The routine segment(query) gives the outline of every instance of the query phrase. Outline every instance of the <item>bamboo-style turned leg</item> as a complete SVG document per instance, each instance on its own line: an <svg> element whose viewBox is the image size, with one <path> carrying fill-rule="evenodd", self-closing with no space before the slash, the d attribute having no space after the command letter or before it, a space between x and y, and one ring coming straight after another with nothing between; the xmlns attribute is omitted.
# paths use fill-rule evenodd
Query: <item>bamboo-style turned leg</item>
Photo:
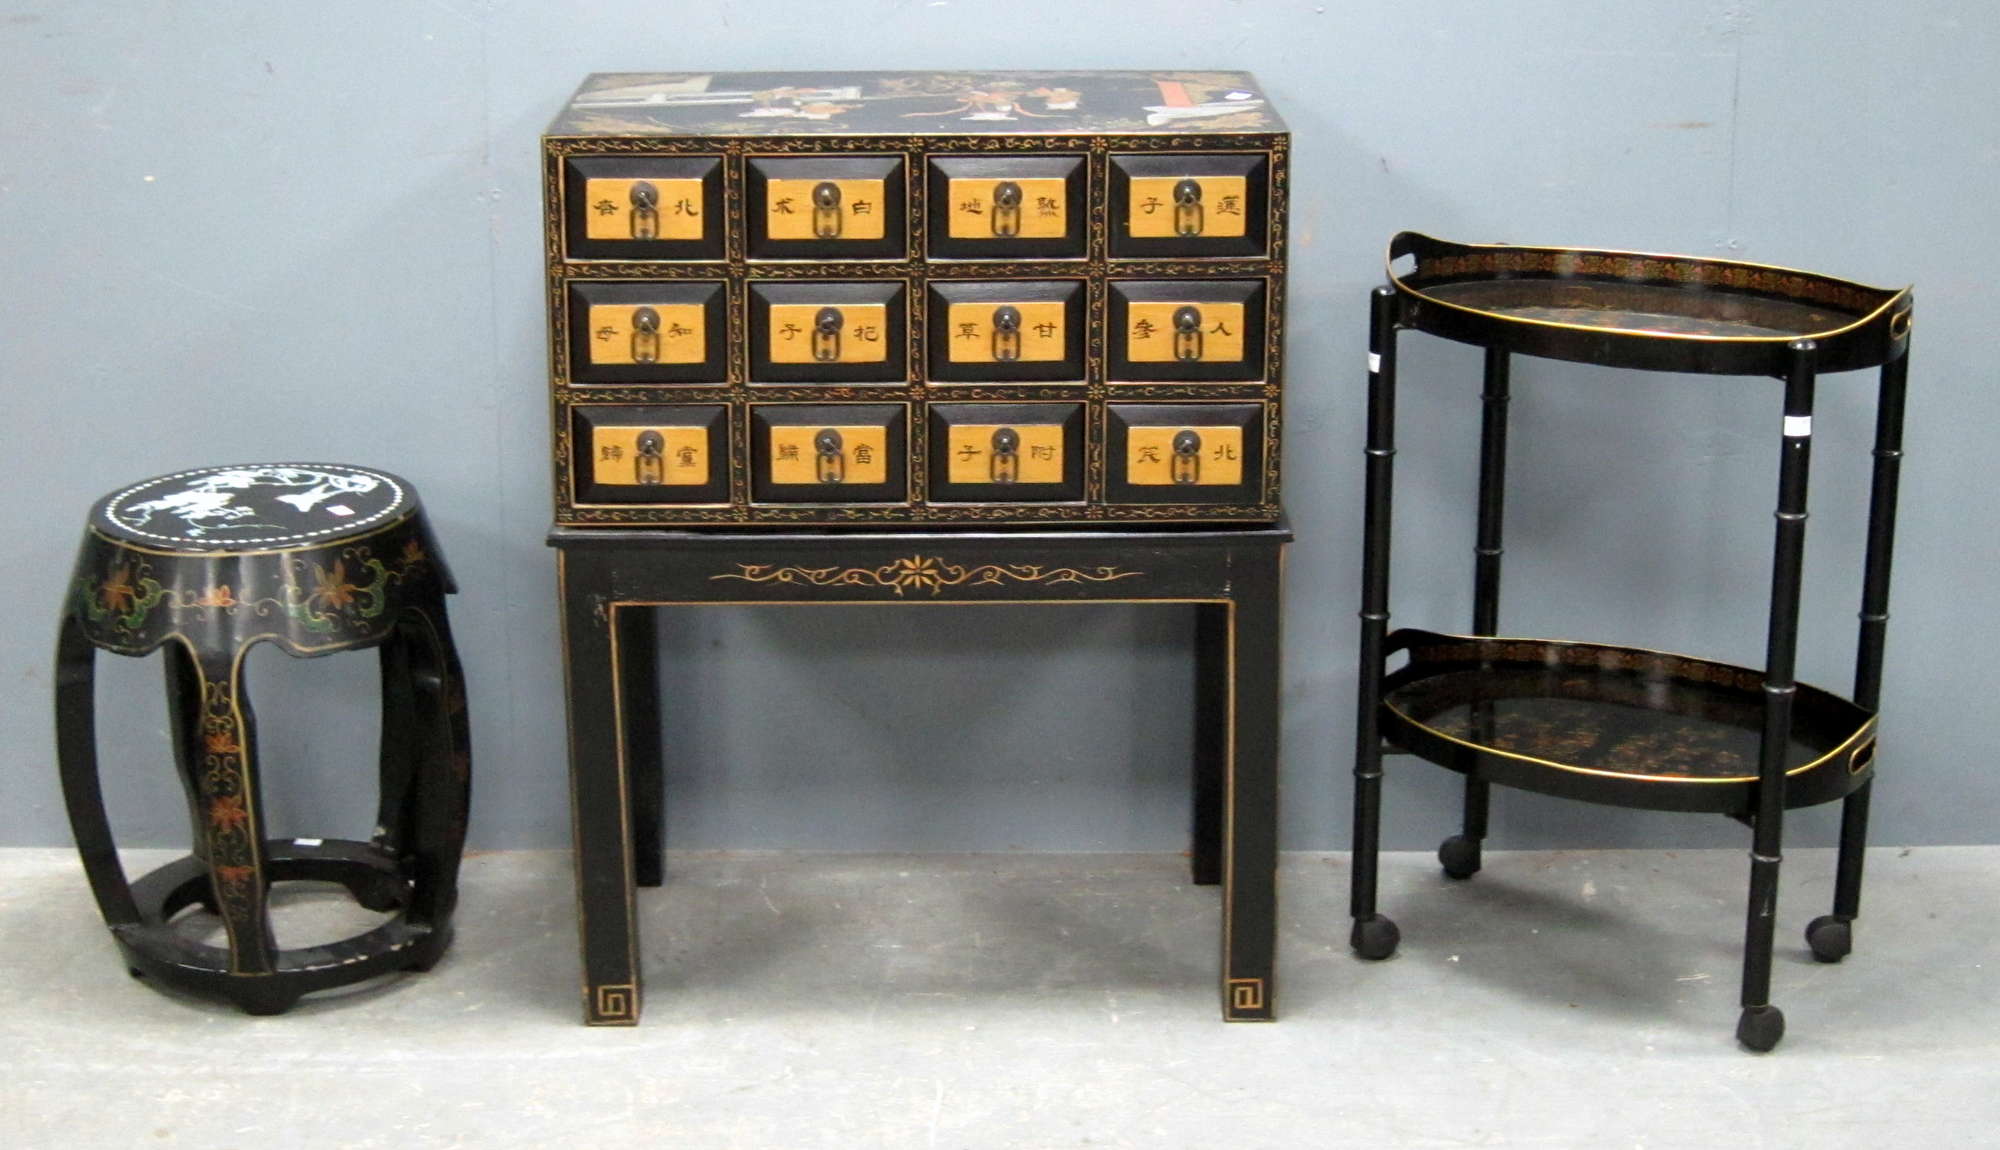
<svg viewBox="0 0 2000 1150"><path fill-rule="evenodd" d="M1890 580L1897 507L1909 351L1906 343L1902 353L1882 366L1878 393L1872 486L1853 701L1871 711L1879 710L1889 604ZM1873 782L1872 777L1844 800L1833 911L1810 922L1805 934L1811 951L1820 961L1838 962L1852 951L1852 924L1859 913L1868 822Z"/></svg>
<svg viewBox="0 0 2000 1150"><path fill-rule="evenodd" d="M1384 286L1372 294L1369 351L1369 402L1367 426L1363 578L1356 725L1354 829L1350 945L1360 957L1378 959L1392 956L1401 938L1395 923L1376 911L1383 747L1378 717L1387 629L1395 414L1395 295Z"/></svg>
<svg viewBox="0 0 2000 1150"><path fill-rule="evenodd" d="M1482 395L1482 423L1475 572L1473 635L1497 634L1501 570L1510 378L1510 353L1503 349L1487 348ZM1445 875L1458 879L1469 878L1481 868L1482 843L1487 834L1491 787L1487 781L1469 776L1464 781L1463 826L1461 834L1447 839L1438 851ZM1490 704L1475 704L1472 719L1473 740L1483 745L1492 745L1493 715Z"/></svg>
<svg viewBox="0 0 2000 1150"><path fill-rule="evenodd" d="M1794 674L1807 501L1817 349L1811 340L1791 344L1791 362L1785 386L1780 472L1764 683L1764 715L1760 741L1757 802L1753 825L1753 844L1738 1039L1751 1050L1769 1051L1783 1038L1783 1013L1769 1001L1769 992L1793 707L1797 691Z"/></svg>

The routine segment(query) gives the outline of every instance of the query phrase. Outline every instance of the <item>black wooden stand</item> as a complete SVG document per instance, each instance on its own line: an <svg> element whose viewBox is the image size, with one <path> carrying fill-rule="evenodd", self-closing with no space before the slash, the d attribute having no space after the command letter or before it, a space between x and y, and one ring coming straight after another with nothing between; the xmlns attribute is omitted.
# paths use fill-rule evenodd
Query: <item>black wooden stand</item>
<svg viewBox="0 0 2000 1150"><path fill-rule="evenodd" d="M1193 880L1223 886L1222 1004L1227 1021L1271 1020L1273 998L1281 560L1291 532L1283 525L1253 529L1094 532L714 533L556 529L549 537L559 556L586 1023L630 1025L639 1019L641 989L635 887L663 881L662 783L653 608L671 606L817 604L1178 603L1197 609L1199 697L1194 771Z"/></svg>

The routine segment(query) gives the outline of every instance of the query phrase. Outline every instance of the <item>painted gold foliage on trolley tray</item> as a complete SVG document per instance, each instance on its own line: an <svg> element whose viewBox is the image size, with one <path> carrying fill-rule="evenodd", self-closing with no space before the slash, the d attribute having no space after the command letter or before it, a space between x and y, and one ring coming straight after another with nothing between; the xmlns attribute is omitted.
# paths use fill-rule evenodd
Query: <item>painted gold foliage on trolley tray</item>
<svg viewBox="0 0 2000 1150"><path fill-rule="evenodd" d="M713 575L711 579L821 587L858 587L887 589L896 596L925 591L936 597L946 587L1002 586L1012 583L1047 585L1111 582L1141 576L1143 572L1120 570L1115 564L1085 568L1044 566L1035 564L989 564L969 566L954 565L934 556L914 555L877 566L845 567L812 567L738 564L738 572Z"/></svg>
<svg viewBox="0 0 2000 1150"><path fill-rule="evenodd" d="M1645 650L1602 647L1576 644L1502 641L1419 644L1411 648L1412 659L1425 663L1450 663L1487 660L1548 666L1564 665L1607 671L1639 672L1753 692L1761 690L1764 681L1761 673L1753 670L1695 658Z"/></svg>
<svg viewBox="0 0 2000 1150"><path fill-rule="evenodd" d="M1773 268L1631 254L1523 249L1420 256L1415 273L1406 279L1418 287L1430 280L1525 274L1604 278L1717 286L1766 294L1833 307L1854 314L1868 313L1886 299L1888 294L1817 276Z"/></svg>

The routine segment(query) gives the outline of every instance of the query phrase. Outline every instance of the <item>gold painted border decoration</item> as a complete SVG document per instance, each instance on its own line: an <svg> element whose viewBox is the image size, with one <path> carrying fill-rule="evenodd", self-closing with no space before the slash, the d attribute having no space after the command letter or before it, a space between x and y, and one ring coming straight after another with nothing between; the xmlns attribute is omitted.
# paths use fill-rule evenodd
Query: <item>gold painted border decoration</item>
<svg viewBox="0 0 2000 1150"><path fill-rule="evenodd" d="M927 590L935 597L946 587L999 586L1015 583L1047 585L1111 582L1141 576L1144 572L1120 570L1115 564L1085 569L1070 567L1049 568L1038 564L987 564L968 567L949 563L935 556L913 555L880 566L839 568L737 564L738 571L710 576L711 581L738 580L753 583L773 583L819 587L885 588L901 598L906 592Z"/></svg>
<svg viewBox="0 0 2000 1150"><path fill-rule="evenodd" d="M1228 978L1225 983L1229 994L1229 1007L1231 1011L1262 1011L1265 1007L1265 980L1261 978Z"/></svg>
<svg viewBox="0 0 2000 1150"><path fill-rule="evenodd" d="M619 984L601 984L592 988L594 1018L589 1020L596 1024L615 1024L636 1023L638 1016L637 989L635 983Z"/></svg>

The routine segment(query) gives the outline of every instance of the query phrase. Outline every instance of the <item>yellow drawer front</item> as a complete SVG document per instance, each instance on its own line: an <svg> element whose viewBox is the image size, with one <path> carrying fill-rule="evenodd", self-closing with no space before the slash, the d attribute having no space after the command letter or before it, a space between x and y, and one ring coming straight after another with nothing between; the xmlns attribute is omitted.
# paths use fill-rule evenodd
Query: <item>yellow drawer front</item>
<svg viewBox="0 0 2000 1150"><path fill-rule="evenodd" d="M1061 361L1066 355L1066 304L1058 301L951 303L948 308L948 331L942 334L948 341L948 360L953 363L1032 362ZM994 336L995 314L1001 307L1013 307L1019 314L1017 353L1006 359L995 353L999 348Z"/></svg>
<svg viewBox="0 0 2000 1150"><path fill-rule="evenodd" d="M987 424L952 425L948 435L948 479L951 484L981 485L1007 483L1034 484L1055 484L1064 482L1064 428L1059 425ZM1010 478L997 477L1009 474L1008 469L995 467L995 435L1004 428L1013 430L1019 438Z"/></svg>
<svg viewBox="0 0 2000 1150"><path fill-rule="evenodd" d="M860 425L799 426L770 427L769 479L772 484L826 486L883 484L889 479L888 430L882 426ZM817 443L821 432L830 430L841 436L838 468L823 465Z"/></svg>
<svg viewBox="0 0 2000 1150"><path fill-rule="evenodd" d="M1243 482L1243 429L1235 426L1140 426L1130 428L1127 434L1126 482L1134 485L1235 486ZM1185 431L1198 436L1198 449L1194 454L1192 467L1177 460L1173 441Z"/></svg>
<svg viewBox="0 0 2000 1150"><path fill-rule="evenodd" d="M638 179L634 178L592 178L585 180L585 238L592 240L618 241L623 240L700 240L705 234L706 218L703 209L703 181L697 178ZM642 202L647 198L643 190L635 196L636 185L646 185L652 189L650 206Z"/></svg>
<svg viewBox="0 0 2000 1150"><path fill-rule="evenodd" d="M707 359L705 308L700 304L611 305L593 304L588 309L590 363L595 365L676 364L699 364ZM641 330L641 312L651 313L650 330Z"/></svg>
<svg viewBox="0 0 2000 1150"><path fill-rule="evenodd" d="M948 180L947 231L951 238L972 239L1020 238L1037 239L1062 238L1068 233L1066 180L1059 178L1038 177L1018 179L952 178ZM999 203L995 190L1002 184L1013 184L1019 193L1019 203L1011 209Z"/></svg>
<svg viewBox="0 0 2000 1150"><path fill-rule="evenodd" d="M1168 177L1147 176L1131 178L1126 234L1140 238L1169 238L1180 237L1239 238L1246 235L1248 180L1242 176L1214 176ZM1175 189L1185 179L1192 179L1201 192L1197 205L1185 210L1176 202ZM1184 214L1193 226L1190 230L1181 230Z"/></svg>
<svg viewBox="0 0 2000 1150"><path fill-rule="evenodd" d="M880 179L771 179L766 182L765 220L766 234L771 240L882 240L885 236L885 186ZM815 205L815 190L822 184L831 184L839 193L838 207L824 211ZM822 234L822 224L830 225L834 234Z"/></svg>
<svg viewBox="0 0 2000 1150"><path fill-rule="evenodd" d="M835 305L803 304L774 304L769 306L769 361L781 364L810 364L816 362L850 364L884 363L890 358L887 305L876 303L852 303ZM821 311L830 305L842 314L837 334L829 349L827 337L816 329Z"/></svg>
<svg viewBox="0 0 2000 1150"><path fill-rule="evenodd" d="M591 433L592 480L599 485L624 486L702 486L710 480L709 430L697 427L594 426Z"/></svg>
<svg viewBox="0 0 2000 1150"><path fill-rule="evenodd" d="M1125 338L1127 360L1134 363L1160 363L1183 362L1222 363L1242 362L1244 355L1244 304L1236 303L1186 301L1134 302L1127 306ZM1199 317L1197 338L1189 339L1176 329L1176 314L1184 307L1194 307Z"/></svg>

